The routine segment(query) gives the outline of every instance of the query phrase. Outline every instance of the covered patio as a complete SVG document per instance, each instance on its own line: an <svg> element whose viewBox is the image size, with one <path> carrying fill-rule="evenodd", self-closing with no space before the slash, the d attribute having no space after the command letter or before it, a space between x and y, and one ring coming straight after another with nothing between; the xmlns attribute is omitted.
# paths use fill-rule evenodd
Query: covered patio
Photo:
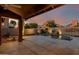
<svg viewBox="0 0 79 59"><path fill-rule="evenodd" d="M47 4L44 5L42 4L33 5L27 4L20 5L22 4L16 5L2 4L0 6L0 46L2 43L1 37L2 39L1 33L1 29L2 17L6 17L16 19L20 20L19 21L18 25L19 27L19 33L18 38L18 42L22 42L23 41L22 36L23 22L24 20L28 20L27 19L35 16L48 11L59 7L59 6L63 6L60 4L49 4L51 5Z"/></svg>
<svg viewBox="0 0 79 59"><path fill-rule="evenodd" d="M12 54L17 55L48 55L52 54L50 55L55 54L60 55L60 54L64 55L64 54L68 55L75 54L79 54L79 51L78 46L79 48L78 44L78 40L79 42L78 38L74 39L73 40L69 42L70 41L58 40L54 39L56 38L52 38L49 36L43 36L39 35L31 36L23 36L22 32L23 30L23 24L24 20L26 20L37 15L41 14L50 10L56 9L57 8L61 6L64 6L59 4L54 4L48 5L50 4L42 5L43 4L39 5L40 4L34 5L25 4L21 5L22 4L16 5L7 5L1 4L0 7L0 54L5 54L14 55ZM18 23L19 27L18 25L19 30L18 41L16 40L17 41L6 42L8 43L3 43L1 38L2 38L1 32L1 28L2 18L5 17L16 19L20 22ZM74 44L75 43L77 44Z"/></svg>

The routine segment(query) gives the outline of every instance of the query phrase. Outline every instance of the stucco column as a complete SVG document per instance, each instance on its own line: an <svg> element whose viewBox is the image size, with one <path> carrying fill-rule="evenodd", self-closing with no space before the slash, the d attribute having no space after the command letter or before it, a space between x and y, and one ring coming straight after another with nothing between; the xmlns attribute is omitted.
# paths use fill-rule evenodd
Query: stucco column
<svg viewBox="0 0 79 59"><path fill-rule="evenodd" d="M0 15L0 46L2 44L1 39L1 20L2 20Z"/></svg>
<svg viewBox="0 0 79 59"><path fill-rule="evenodd" d="M22 19L19 19L19 32L18 41L21 42L22 42L23 38L22 40L22 32L23 26L22 22L23 24Z"/></svg>

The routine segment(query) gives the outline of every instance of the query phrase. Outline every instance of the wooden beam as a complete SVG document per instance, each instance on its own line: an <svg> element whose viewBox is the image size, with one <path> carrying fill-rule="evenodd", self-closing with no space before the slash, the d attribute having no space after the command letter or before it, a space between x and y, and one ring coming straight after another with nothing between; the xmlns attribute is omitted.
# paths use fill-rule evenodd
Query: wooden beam
<svg viewBox="0 0 79 59"><path fill-rule="evenodd" d="M2 21L1 17L0 15L0 46L2 42L1 41L1 19Z"/></svg>
<svg viewBox="0 0 79 59"><path fill-rule="evenodd" d="M18 19L22 16L20 16L13 12L9 10L5 9L4 8L0 6L0 15L4 17L15 18L13 19Z"/></svg>
<svg viewBox="0 0 79 59"><path fill-rule="evenodd" d="M24 16L23 15L21 8L17 8L10 5L12 4L1 4L0 6L4 8L5 9L6 9L20 16Z"/></svg>
<svg viewBox="0 0 79 59"><path fill-rule="evenodd" d="M33 14L28 17L25 18L26 20L30 18L41 14L50 10L52 10L52 7L47 7L47 8L40 10L40 11Z"/></svg>
<svg viewBox="0 0 79 59"><path fill-rule="evenodd" d="M64 5L65 4L60 4L56 5L50 4L52 5L49 5L45 8L42 9L37 12L32 14L24 19L26 19L26 20L30 18L41 14L47 12L51 10L53 10L59 7Z"/></svg>
<svg viewBox="0 0 79 59"><path fill-rule="evenodd" d="M22 42L23 38L22 40L22 34L23 24L22 19L19 19L19 32L18 41L21 42Z"/></svg>
<svg viewBox="0 0 79 59"><path fill-rule="evenodd" d="M16 14L8 12L3 12L5 13L0 13L1 16L6 17L12 18L15 19L19 19L21 17L16 15Z"/></svg>

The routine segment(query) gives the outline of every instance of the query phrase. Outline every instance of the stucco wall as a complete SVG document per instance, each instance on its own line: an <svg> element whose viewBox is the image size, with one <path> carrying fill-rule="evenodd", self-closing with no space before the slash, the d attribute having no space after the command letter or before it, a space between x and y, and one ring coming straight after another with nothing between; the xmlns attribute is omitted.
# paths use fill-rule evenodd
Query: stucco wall
<svg viewBox="0 0 79 59"><path fill-rule="evenodd" d="M4 22L4 25L1 26L1 32L2 36L8 33L11 35L15 35L14 36L19 34L19 29L17 28L9 28L9 22L8 24L9 21L7 17Z"/></svg>

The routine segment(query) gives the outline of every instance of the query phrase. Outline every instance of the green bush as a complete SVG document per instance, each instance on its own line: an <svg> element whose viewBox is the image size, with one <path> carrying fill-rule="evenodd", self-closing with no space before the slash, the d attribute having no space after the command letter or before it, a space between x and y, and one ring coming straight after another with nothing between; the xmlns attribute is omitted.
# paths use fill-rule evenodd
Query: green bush
<svg viewBox="0 0 79 59"><path fill-rule="evenodd" d="M25 26L25 29L30 28L37 28L38 26L38 24L34 23L28 23L30 24L25 24L24 28Z"/></svg>

